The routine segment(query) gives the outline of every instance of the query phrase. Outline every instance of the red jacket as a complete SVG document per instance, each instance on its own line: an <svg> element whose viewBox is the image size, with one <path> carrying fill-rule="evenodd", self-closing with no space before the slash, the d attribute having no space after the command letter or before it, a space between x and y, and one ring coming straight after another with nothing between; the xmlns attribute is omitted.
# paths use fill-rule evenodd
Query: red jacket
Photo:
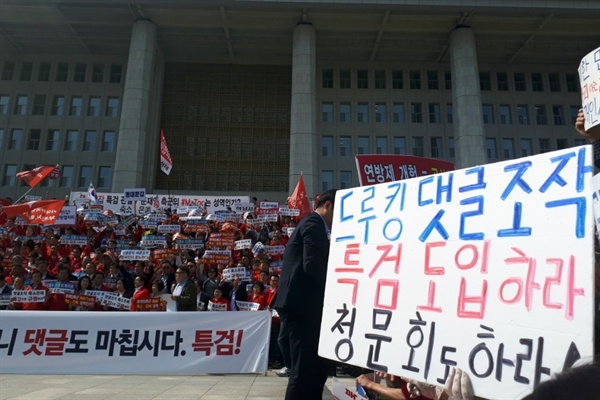
<svg viewBox="0 0 600 400"><path fill-rule="evenodd" d="M151 297L149 292L147 288L142 286L140 289L136 289L136 290L133 295L131 301L130 311L137 311L137 300L144 299L148 299Z"/></svg>

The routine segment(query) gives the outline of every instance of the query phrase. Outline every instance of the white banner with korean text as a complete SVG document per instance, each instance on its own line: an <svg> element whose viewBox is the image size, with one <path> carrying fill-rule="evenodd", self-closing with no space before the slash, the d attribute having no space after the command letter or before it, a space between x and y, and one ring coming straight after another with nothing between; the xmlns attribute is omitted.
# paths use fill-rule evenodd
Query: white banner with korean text
<svg viewBox="0 0 600 400"><path fill-rule="evenodd" d="M0 311L0 360L0 373L23 374L54 374L58 370L65 374L168 374L227 373L266 373L268 358L268 342L271 320L270 313L219 313L109 312L87 313L36 311Z"/></svg>
<svg viewBox="0 0 600 400"><path fill-rule="evenodd" d="M594 258L594 219L592 215L592 147L588 145L523 158L406 180L337 191L319 349L320 356L442 386L454 364L468 373L477 396L498 399L523 398L537 385L580 359L593 356Z"/></svg>

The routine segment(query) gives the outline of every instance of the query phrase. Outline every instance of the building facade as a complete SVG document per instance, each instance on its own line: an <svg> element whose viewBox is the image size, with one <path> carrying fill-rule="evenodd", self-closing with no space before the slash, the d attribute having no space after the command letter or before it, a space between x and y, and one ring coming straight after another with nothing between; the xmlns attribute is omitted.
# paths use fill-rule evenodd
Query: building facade
<svg viewBox="0 0 600 400"><path fill-rule="evenodd" d="M333 187L344 188L358 185L354 154L407 154L445 159L463 167L509 159L584 144L574 133L573 122L581 101L577 71L579 59L600 45L600 3L592 1L548 1L526 0L495 5L469 1L336 2L182 1L150 0L127 4L117 1L4 1L0 5L0 197L19 197L28 189L14 174L41 165L61 164L61 178L44 182L30 194L51 198L86 190L91 181L99 192L121 192L124 188L145 187L148 193L158 192L248 195L284 201L302 173L310 196ZM169 177L159 171L159 130L163 129L175 165Z"/></svg>

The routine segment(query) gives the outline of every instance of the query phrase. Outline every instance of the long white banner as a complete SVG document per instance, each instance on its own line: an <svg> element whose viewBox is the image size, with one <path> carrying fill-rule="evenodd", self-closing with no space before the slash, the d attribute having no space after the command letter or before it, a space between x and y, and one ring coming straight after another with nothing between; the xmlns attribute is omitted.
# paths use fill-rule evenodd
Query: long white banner
<svg viewBox="0 0 600 400"><path fill-rule="evenodd" d="M232 373L261 373L267 370L271 314L261 312L225 312L221 313L197 312L168 313L156 312L92 312L0 311L0 373L25 374L52 374L59 370L64 374L163 374Z"/></svg>

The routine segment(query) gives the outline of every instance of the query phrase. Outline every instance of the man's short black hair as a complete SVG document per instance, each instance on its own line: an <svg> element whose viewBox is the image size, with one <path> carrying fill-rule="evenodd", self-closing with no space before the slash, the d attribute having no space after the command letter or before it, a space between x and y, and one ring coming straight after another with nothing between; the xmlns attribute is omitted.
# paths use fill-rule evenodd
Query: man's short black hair
<svg viewBox="0 0 600 400"><path fill-rule="evenodd" d="M322 207L327 201L330 201L332 205L334 205L335 199L335 195L337 191L337 189L332 189L325 192L320 195L317 201L316 208Z"/></svg>
<svg viewBox="0 0 600 400"><path fill-rule="evenodd" d="M178 266L178 270L184 273L189 276L190 272L189 268L188 268L184 266L180 266L179 268Z"/></svg>

